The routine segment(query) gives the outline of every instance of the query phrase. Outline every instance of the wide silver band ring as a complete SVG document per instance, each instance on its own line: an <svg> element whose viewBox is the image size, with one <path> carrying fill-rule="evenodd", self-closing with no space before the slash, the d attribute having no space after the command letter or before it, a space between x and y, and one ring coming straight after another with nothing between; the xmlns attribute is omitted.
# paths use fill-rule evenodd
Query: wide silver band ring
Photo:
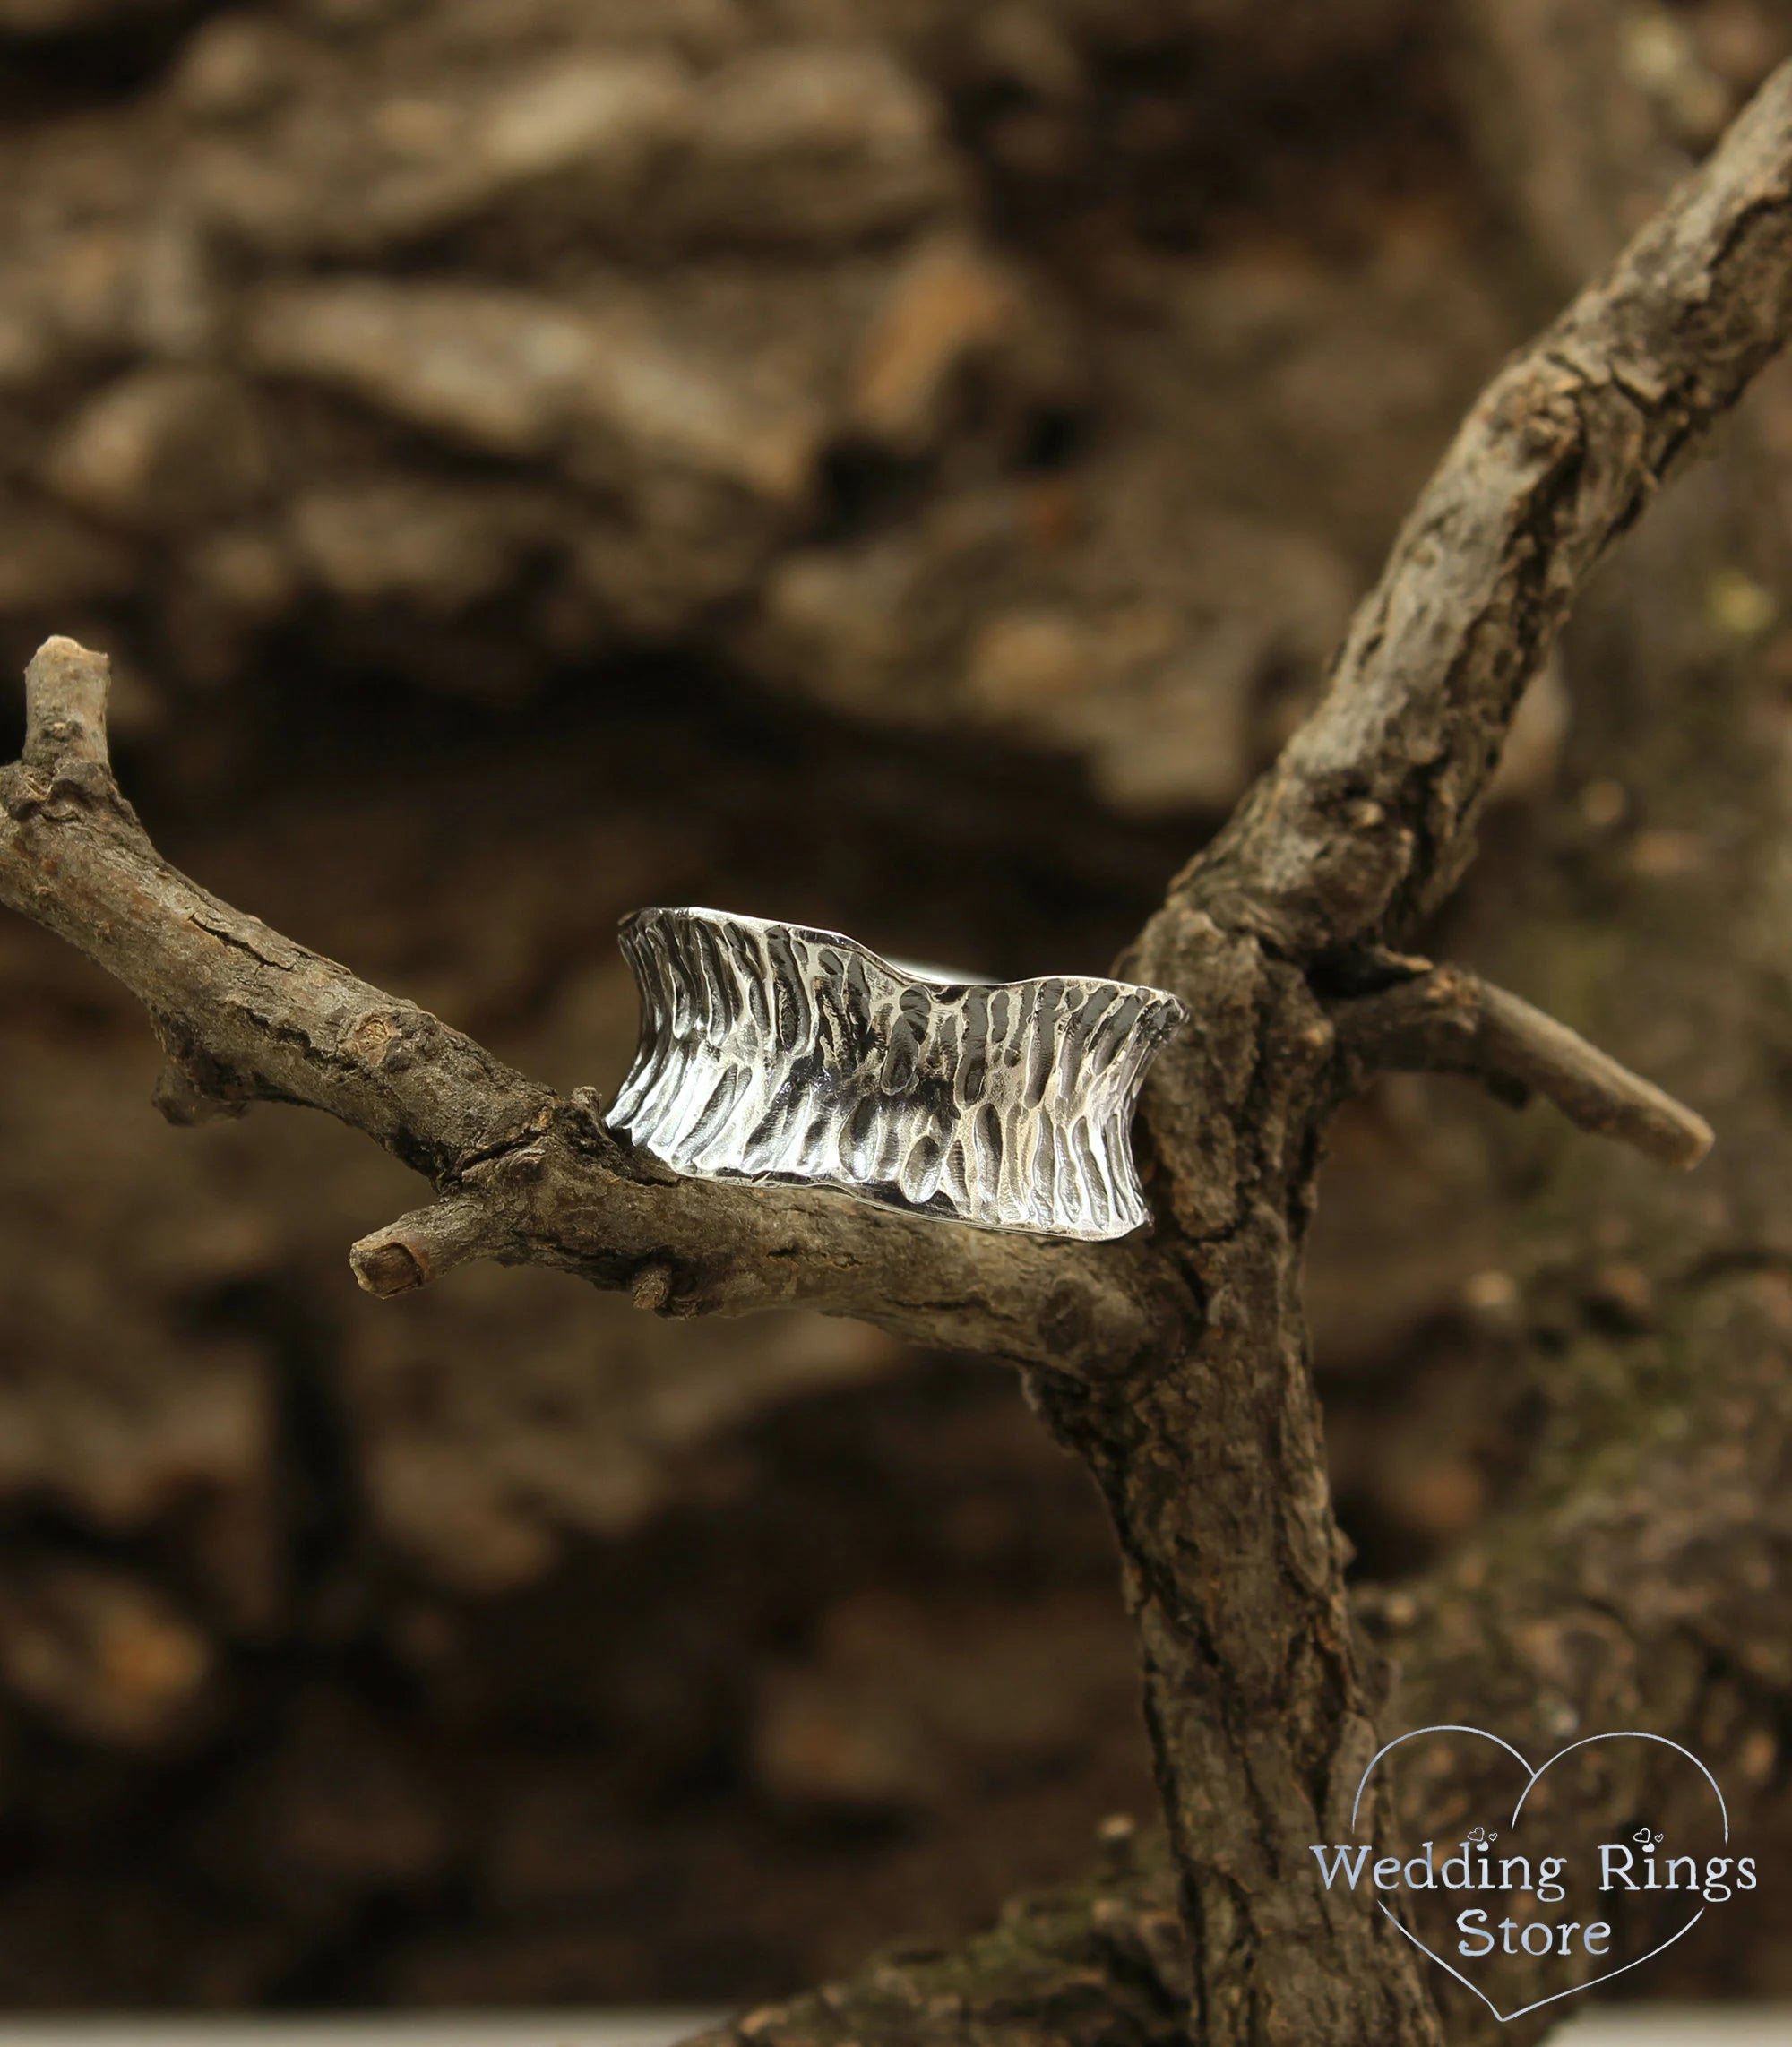
<svg viewBox="0 0 1792 2047"><path fill-rule="evenodd" d="M704 1177L827 1187L886 1207L993 1228L1088 1240L1121 1238L1149 1220L1130 1147L1130 1120L1150 1062L1187 1020L1183 1004L1164 991L1105 979L1065 976L1004 984L941 979L891 962L839 933L693 907L640 909L621 921L620 942L641 991L641 1039L631 1071L607 1120L612 1130L678 1172Z"/></svg>

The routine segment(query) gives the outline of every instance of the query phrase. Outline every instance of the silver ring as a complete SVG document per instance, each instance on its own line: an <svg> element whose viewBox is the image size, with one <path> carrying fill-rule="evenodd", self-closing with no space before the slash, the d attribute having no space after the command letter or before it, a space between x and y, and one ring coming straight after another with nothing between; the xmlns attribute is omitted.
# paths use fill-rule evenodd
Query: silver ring
<svg viewBox="0 0 1792 2047"><path fill-rule="evenodd" d="M641 1037L633 1067L607 1120L611 1129L676 1171L702 1177L828 1187L880 1205L986 1227L1096 1241L1123 1237L1149 1220L1130 1149L1130 1121L1148 1066L1188 1014L1173 994L1126 983L1069 976L1002 984L940 979L893 964L840 933L698 908L646 908L622 920L619 939L641 992Z"/></svg>

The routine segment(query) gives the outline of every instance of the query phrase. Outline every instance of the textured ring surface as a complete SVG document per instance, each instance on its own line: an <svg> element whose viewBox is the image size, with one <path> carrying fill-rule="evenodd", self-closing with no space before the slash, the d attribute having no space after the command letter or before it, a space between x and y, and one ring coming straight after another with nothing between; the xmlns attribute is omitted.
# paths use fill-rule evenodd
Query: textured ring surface
<svg viewBox="0 0 1792 2047"><path fill-rule="evenodd" d="M611 1128L677 1171L706 1177L828 1186L875 1203L990 1228L1093 1240L1123 1237L1149 1219L1129 1146L1131 1117L1150 1061L1186 1020L1185 1007L1168 993L1110 980L1063 976L1001 985L936 980L889 962L841 934L697 908L647 908L623 919L619 939L641 991L641 1036L633 1065L607 1119Z"/></svg>

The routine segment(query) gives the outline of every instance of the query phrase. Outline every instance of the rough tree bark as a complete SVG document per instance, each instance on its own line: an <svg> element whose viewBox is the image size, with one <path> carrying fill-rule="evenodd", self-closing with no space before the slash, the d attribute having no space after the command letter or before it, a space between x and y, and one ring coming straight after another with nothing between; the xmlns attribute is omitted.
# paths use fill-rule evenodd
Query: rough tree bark
<svg viewBox="0 0 1792 2047"><path fill-rule="evenodd" d="M1578 628L1581 718L1572 761L1589 800L1546 831L1500 893L1460 936L1576 1017L1648 1054L1712 1112L1724 1140L1696 1177L1634 1173L1617 1152L1581 1142L1562 1125L1490 1119L1487 1172L1514 1196L1516 1220L1487 1303L1486 1341L1540 1411L1526 1484L1473 1541L1420 1579L1356 1592L1357 1619L1398 1673L1381 1733L1465 1720L1498 1728L1537 1757L1588 1731L1624 1726L1670 1733L1695 1746L1721 1778L1745 1844L1764 1849L1763 1886L1785 1881L1785 1588L1792 1580L1792 1298L1784 1166L1792 1121L1783 1068L1792 970L1792 881L1782 852L1792 820L1782 689L1755 641L1726 628L1706 602L1714 575L1742 560L1784 573L1784 550L1760 555L1766 496L1756 464L1729 459L1685 481L1625 550ZM1173 1934L1177 1879L1163 1840L1117 1833L1086 1883L1012 1906L997 1927L952 1955L893 1951L862 1975L715 2037L764 2047L911 2039L1020 2047L1044 2041L1164 2044L1176 2039L1187 1963ZM1617 1838L1642 1815L1671 1826L1687 1821L1686 1783L1645 1757L1583 1790L1573 1841ZM1495 1777L1476 1745L1437 1744L1412 1802L1431 1826L1488 1810ZM1446 2037L1464 2047L1539 2038L1564 2008L1504 2025L1440 1979ZM1668 1995L1701 1982L1693 1957L1650 1964L1649 1988ZM1615 790L1628 792L1624 821L1607 817ZM1675 1930L1651 1918L1641 1948ZM1756 1933L1779 1937L1772 1904Z"/></svg>
<svg viewBox="0 0 1792 2047"><path fill-rule="evenodd" d="M1196 1020L1153 1078L1142 1123L1159 1222L1143 1242L1094 1250L991 1238L809 1197L685 1183L616 1146L589 1095L564 1100L504 1068L470 1040L216 901L159 860L112 779L105 740L106 665L68 641L50 641L30 668L25 753L0 779L0 897L86 950L143 1000L169 1059L159 1101L177 1122L267 1099L319 1106L372 1136L433 1180L439 1200L354 1248L356 1274L371 1293L402 1294L473 1257L555 1265L673 1314L801 1302L1014 1360L1053 1428L1087 1458L1113 1510L1143 1653L1147 1704L1178 1881L1197 2032L1210 2042L1431 2042L1443 2036L1422 1965L1383 1917L1299 1882L1314 1829L1338 1827L1374 1742L1381 1681L1347 1604L1301 1312L1298 1264L1326 1119L1375 1059L1479 1072L1498 1088L1542 1091L1580 1122L1688 1165L1709 1140L1702 1122L1539 1013L1394 950L1459 881L1504 731L1590 568L1640 514L1678 457L1733 406L1792 323L1792 68L1776 74L1719 151L1616 265L1487 390L1421 500L1342 649L1326 698L1213 847L1178 877L1124 967L1184 997Z"/></svg>

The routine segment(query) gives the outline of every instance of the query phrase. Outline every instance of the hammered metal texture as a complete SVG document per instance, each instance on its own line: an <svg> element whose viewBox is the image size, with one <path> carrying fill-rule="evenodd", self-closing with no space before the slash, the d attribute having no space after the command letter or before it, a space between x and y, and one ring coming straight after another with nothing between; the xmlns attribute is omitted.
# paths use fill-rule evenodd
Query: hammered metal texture
<svg viewBox="0 0 1792 2047"><path fill-rule="evenodd" d="M1187 1019L1171 994L1116 981L1064 976L995 985L930 980L898 968L840 934L695 908L638 910L621 923L620 941L641 990L642 1029L635 1062L607 1120L611 1128L677 1171L705 1177L827 1186L884 1206L993 1228L1097 1241L1124 1236L1149 1219L1130 1151L1130 1121L1149 1062Z"/></svg>

